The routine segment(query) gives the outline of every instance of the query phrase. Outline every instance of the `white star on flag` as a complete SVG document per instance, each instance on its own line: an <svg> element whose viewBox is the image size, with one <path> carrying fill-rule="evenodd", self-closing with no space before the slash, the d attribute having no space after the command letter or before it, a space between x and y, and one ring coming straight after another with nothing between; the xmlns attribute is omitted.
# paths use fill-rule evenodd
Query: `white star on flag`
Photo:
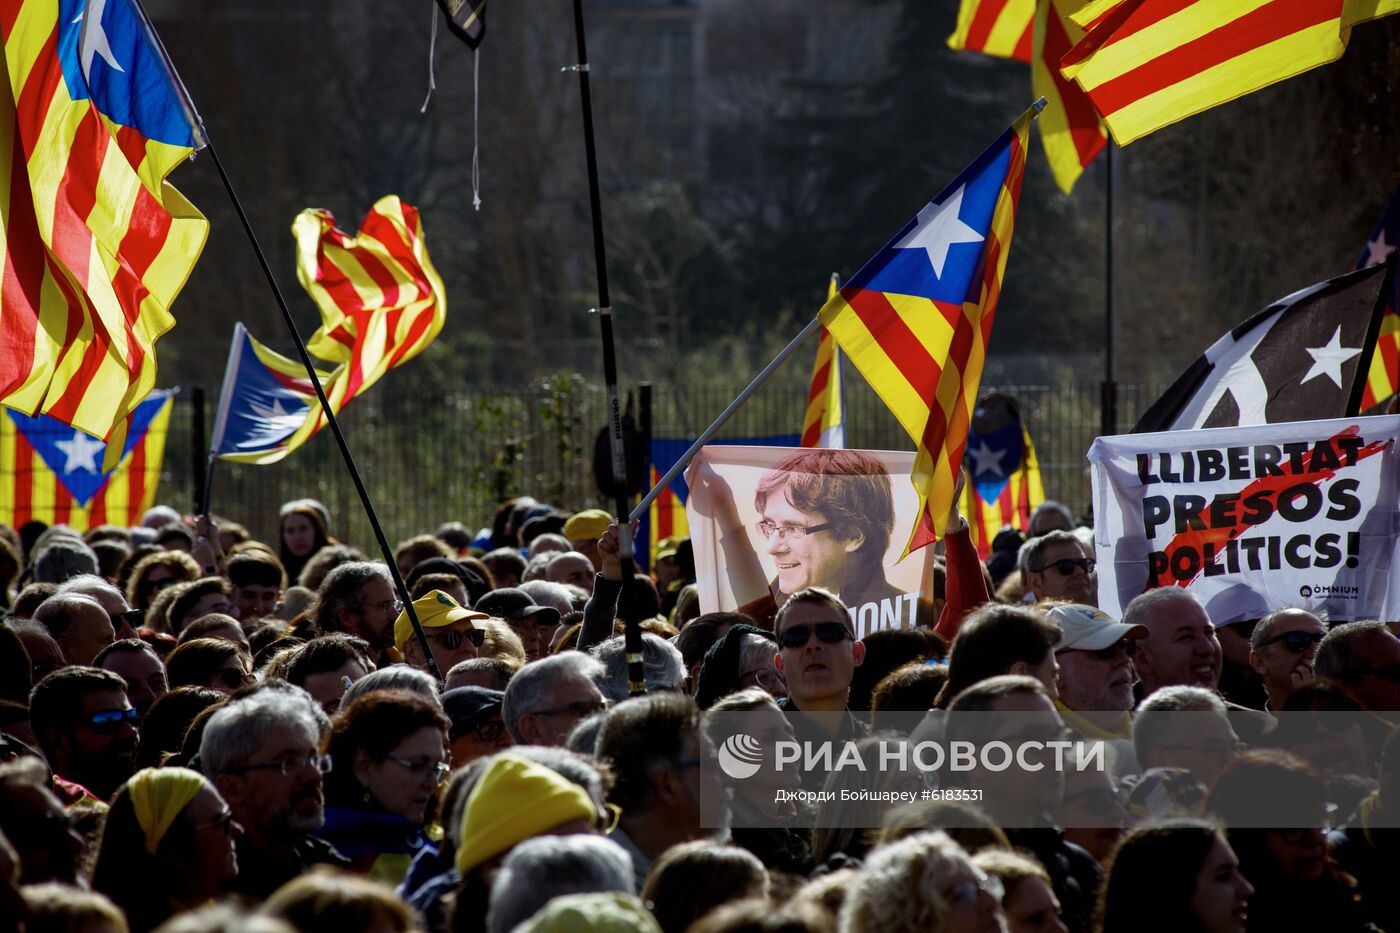
<svg viewBox="0 0 1400 933"><path fill-rule="evenodd" d="M80 470L96 474L100 472L96 459L107 447L104 443L80 431L75 430L72 439L56 441L55 445L66 457L63 472L67 474Z"/></svg>
<svg viewBox="0 0 1400 933"><path fill-rule="evenodd" d="M995 450L984 444L969 450L969 455L974 459L974 475L987 473L991 473L998 477L1004 477L1005 473L1001 463L1002 453Z"/></svg>
<svg viewBox="0 0 1400 933"><path fill-rule="evenodd" d="M282 406L280 399L274 398L272 406L265 405L255 402L250 402L249 408L260 418L271 421L276 421L287 417L288 413Z"/></svg>
<svg viewBox="0 0 1400 933"><path fill-rule="evenodd" d="M91 70L94 54L101 56L108 66L120 72L125 72L112 52L108 38L102 25L102 21L107 0L90 0L88 11L90 18L82 32L80 54L82 71L85 78L91 79ZM84 13L80 12L73 22L83 19Z"/></svg>
<svg viewBox="0 0 1400 933"><path fill-rule="evenodd" d="M942 204L929 203L917 215L915 227L893 245L897 249L922 249L926 251L936 276L941 279L950 247L960 243L980 243L985 239L982 234L961 220L959 214L965 186L961 186Z"/></svg>
<svg viewBox="0 0 1400 933"><path fill-rule="evenodd" d="M1325 375L1335 383L1338 388L1342 388L1342 379L1341 368L1344 363L1361 352L1360 348L1342 347L1340 343L1340 326L1338 326L1327 345L1319 348L1305 348L1314 359L1314 363L1299 384L1306 383L1317 376Z"/></svg>
<svg viewBox="0 0 1400 933"><path fill-rule="evenodd" d="M1376 238L1367 242L1367 259L1365 265L1369 266L1380 263L1390 254L1397 251L1399 247L1386 241L1384 228L1377 231Z"/></svg>

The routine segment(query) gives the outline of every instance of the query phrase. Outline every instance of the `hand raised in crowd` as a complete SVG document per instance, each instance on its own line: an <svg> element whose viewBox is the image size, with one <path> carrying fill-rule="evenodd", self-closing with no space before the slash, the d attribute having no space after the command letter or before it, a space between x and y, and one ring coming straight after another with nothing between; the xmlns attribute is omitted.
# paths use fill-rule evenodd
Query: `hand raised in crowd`
<svg viewBox="0 0 1400 933"><path fill-rule="evenodd" d="M219 541L218 531L208 513L198 517L195 523L195 538L191 554L200 566L202 573L206 576L220 575L223 571L223 556Z"/></svg>
<svg viewBox="0 0 1400 933"><path fill-rule="evenodd" d="M624 579L620 554L619 530L621 525L617 522L612 522L598 541L598 547L601 563L600 572L605 579L620 581ZM630 524L634 536L637 529L638 523L634 521Z"/></svg>

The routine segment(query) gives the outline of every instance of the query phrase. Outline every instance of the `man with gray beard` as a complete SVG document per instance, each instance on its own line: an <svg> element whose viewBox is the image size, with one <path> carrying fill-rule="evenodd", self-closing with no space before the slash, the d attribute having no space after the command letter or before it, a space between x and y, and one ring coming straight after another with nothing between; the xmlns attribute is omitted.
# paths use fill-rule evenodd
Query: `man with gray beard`
<svg viewBox="0 0 1400 933"><path fill-rule="evenodd" d="M324 824L323 773L329 770L329 760L318 753L319 740L327 721L321 709L303 689L287 684L270 684L243 698L228 703L209 719L200 746L201 770L216 786L244 833L235 840L240 870L226 890L261 901L313 864L322 863L344 867L350 864L329 845L309 835Z"/></svg>

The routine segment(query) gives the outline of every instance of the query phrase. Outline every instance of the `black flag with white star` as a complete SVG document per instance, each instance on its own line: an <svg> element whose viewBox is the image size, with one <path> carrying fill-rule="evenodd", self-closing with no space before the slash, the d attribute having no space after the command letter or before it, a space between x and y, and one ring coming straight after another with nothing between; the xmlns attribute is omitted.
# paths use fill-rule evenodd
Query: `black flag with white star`
<svg viewBox="0 0 1400 933"><path fill-rule="evenodd" d="M1395 265L1395 259L1312 285L1265 308L1215 342L1140 419L1133 432L1153 432L1325 419L1357 414Z"/></svg>

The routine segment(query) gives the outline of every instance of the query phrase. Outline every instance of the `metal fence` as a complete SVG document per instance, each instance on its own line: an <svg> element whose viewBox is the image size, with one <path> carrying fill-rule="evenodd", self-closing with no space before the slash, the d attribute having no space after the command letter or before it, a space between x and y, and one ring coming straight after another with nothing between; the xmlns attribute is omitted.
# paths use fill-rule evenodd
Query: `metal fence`
<svg viewBox="0 0 1400 933"><path fill-rule="evenodd" d="M606 398L599 387L568 377L541 386L419 394L396 393L383 385L355 402L342 416L343 427L386 532L395 541L453 519L475 528L487 523L498 501L524 493L569 509L610 505L595 488L592 463L595 439L605 424ZM362 547L373 546L372 534L332 437L325 431L281 463L261 467L219 462L212 478L212 510L241 522L265 541L275 538L277 509L282 502L307 495L322 500L332 512L334 536ZM1067 503L1078 515L1088 511L1090 490L1085 453L1101 427L1099 386L986 386L982 391L1001 390L1018 398L1038 454L1047 495ZM655 437L692 439L730 402L737 391L655 384L652 389L652 432ZM184 510L192 507L197 466L192 393L181 394L172 420L159 498ZM868 385L849 379L846 406L847 446L868 449L913 449L905 433ZM806 403L806 391L763 390L741 408L720 435L731 439L797 433ZM1162 387L1118 385L1119 430L1127 430Z"/></svg>

